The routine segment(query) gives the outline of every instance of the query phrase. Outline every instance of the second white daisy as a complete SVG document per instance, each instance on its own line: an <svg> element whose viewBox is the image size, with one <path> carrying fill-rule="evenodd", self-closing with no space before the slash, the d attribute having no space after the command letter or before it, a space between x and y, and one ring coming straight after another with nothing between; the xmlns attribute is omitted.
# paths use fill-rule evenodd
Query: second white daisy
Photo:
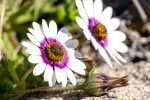
<svg viewBox="0 0 150 100"><path fill-rule="evenodd" d="M42 23L43 30L38 23L33 22L33 28L35 29L29 28L29 31L32 33L27 33L28 38L30 39L32 43L24 41L22 43L23 46L27 47L26 52L29 54L31 54L28 59L30 63L37 63L33 71L33 73L36 77L44 72L44 80L48 82L51 87L55 85L56 81L56 79L58 83L62 82L62 86L65 87L67 83L67 77L69 78L73 85L76 85L76 79L72 71L70 70L72 70L82 75L86 74L85 73L84 69L86 68L85 64L76 58L82 58L82 56L78 51L72 50L78 46L78 41L74 39L72 41L71 37L72 38L68 32L68 30L64 27L59 30L58 35L57 32L57 26L55 22L54 21L50 21L49 26L49 28L45 20L43 20Z"/></svg>
<svg viewBox="0 0 150 100"><path fill-rule="evenodd" d="M87 39L92 41L92 43L95 49L99 51L102 57L104 58L111 68L112 68L112 65L110 60L106 52L107 51L115 61L121 65L121 64L118 60L118 59L122 61L122 62L126 62L126 61L118 52L124 53L128 51L128 49L126 45L121 42L126 39L126 35L123 32L115 30L119 27L120 23L120 20L117 18L110 18L112 17L112 13L113 11L111 7L106 7L102 13L103 5L102 0L98 0L92 1L94 0L76 0L76 4L81 18L80 17L76 17L76 20L78 24L83 30L83 32Z"/></svg>

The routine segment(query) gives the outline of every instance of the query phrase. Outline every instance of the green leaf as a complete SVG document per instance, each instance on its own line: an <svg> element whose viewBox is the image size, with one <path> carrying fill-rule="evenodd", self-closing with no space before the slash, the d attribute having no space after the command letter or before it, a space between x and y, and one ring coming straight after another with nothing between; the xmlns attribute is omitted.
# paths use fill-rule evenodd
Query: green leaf
<svg viewBox="0 0 150 100"><path fill-rule="evenodd" d="M74 8L70 7L68 10L68 16L70 20L75 21L75 17L77 16L77 12Z"/></svg>
<svg viewBox="0 0 150 100"><path fill-rule="evenodd" d="M66 14L65 10L63 6L59 6L58 9L57 16L59 21L60 21L64 20L65 16L66 16Z"/></svg>
<svg viewBox="0 0 150 100"><path fill-rule="evenodd" d="M21 24L28 22L32 19L32 15L30 13L26 13L26 14L21 15L17 17L14 21L14 22L16 25Z"/></svg>
<svg viewBox="0 0 150 100"><path fill-rule="evenodd" d="M10 81L9 80L6 84L6 91L8 92L13 91L13 83Z"/></svg>
<svg viewBox="0 0 150 100"><path fill-rule="evenodd" d="M70 0L65 0L65 2L68 6L69 5L74 1Z"/></svg>
<svg viewBox="0 0 150 100"><path fill-rule="evenodd" d="M6 52L6 57L12 60L18 59L16 57L16 55L14 55L14 47L8 35L10 33L4 32L3 35L4 44L7 54ZM5 66L6 66L6 65L5 64Z"/></svg>
<svg viewBox="0 0 150 100"><path fill-rule="evenodd" d="M15 83L19 83L19 78L11 62L9 60L8 64L8 68L9 72Z"/></svg>
<svg viewBox="0 0 150 100"><path fill-rule="evenodd" d="M8 74L6 69L3 69L0 74L0 84L3 84L3 82L7 75Z"/></svg>
<svg viewBox="0 0 150 100"><path fill-rule="evenodd" d="M0 49L1 51L4 47L4 42L1 38L0 40Z"/></svg>
<svg viewBox="0 0 150 100"><path fill-rule="evenodd" d="M20 24L25 22L30 21L30 17L32 17L30 14L32 10L32 6L31 5L27 5L24 7L19 9L17 12L10 16L10 22L12 22L14 24ZM19 21L20 21L20 22L19 23Z"/></svg>
<svg viewBox="0 0 150 100"><path fill-rule="evenodd" d="M33 21L37 21L39 17L41 8L43 7L43 1L39 0L35 0L34 7L33 20Z"/></svg>
<svg viewBox="0 0 150 100"><path fill-rule="evenodd" d="M20 81L18 85L17 83L17 87L16 85L15 90L24 90L26 85L25 81L21 81L21 83Z"/></svg>

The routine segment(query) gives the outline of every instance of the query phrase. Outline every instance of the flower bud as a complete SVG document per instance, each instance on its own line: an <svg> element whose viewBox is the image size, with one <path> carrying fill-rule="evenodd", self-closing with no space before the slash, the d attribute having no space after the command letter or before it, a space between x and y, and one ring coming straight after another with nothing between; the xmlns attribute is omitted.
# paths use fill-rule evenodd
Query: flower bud
<svg viewBox="0 0 150 100"><path fill-rule="evenodd" d="M123 87L128 85L128 76L120 77L112 77L108 76L105 74L94 74L96 73L92 74L88 77L87 77L86 81L82 84L83 88L84 92L85 91L90 95L98 96L106 93L107 91L117 87Z"/></svg>

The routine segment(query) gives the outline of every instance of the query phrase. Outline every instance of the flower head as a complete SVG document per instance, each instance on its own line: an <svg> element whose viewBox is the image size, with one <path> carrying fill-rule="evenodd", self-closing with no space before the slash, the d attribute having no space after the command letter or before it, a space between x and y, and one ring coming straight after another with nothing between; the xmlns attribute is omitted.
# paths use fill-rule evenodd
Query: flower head
<svg viewBox="0 0 150 100"><path fill-rule="evenodd" d="M85 64L76 58L82 58L82 56L78 51L72 50L78 46L78 42L76 39L72 39L72 37L68 32L68 30L64 27L60 29L58 33L57 32L57 26L55 22L54 21L50 21L49 26L47 24L45 20L43 20L42 23L42 29L39 24L35 22L33 22L33 29L31 28L27 29L32 33L27 33L28 38L30 39L32 43L24 41L22 43L23 46L27 47L26 52L26 53L31 54L28 59L30 63L34 63L38 64L34 67L33 73L36 77L44 72L44 81L48 81L49 85L51 87L55 85L56 81L56 79L58 83L62 82L62 86L65 87L67 83L67 77L69 78L73 85L76 85L76 79L71 70L72 70L82 75L86 74L85 73L84 69L86 68Z"/></svg>
<svg viewBox="0 0 150 100"><path fill-rule="evenodd" d="M122 61L122 62L126 62L126 61L118 52L124 53L127 52L128 49L126 45L121 42L126 39L126 35L123 32L116 30L119 26L120 24L120 20L117 18L111 18L112 14L113 11L111 7L109 7L105 8L103 12L102 11L103 7L102 0L76 0L76 4L81 18L80 17L76 17L76 20L78 24L83 30L83 32L87 39L92 41L92 43L95 49L99 51L102 57L104 58L111 68L112 68L112 65L110 60L106 52L107 51L115 61L121 65L121 64L118 60L118 59Z"/></svg>

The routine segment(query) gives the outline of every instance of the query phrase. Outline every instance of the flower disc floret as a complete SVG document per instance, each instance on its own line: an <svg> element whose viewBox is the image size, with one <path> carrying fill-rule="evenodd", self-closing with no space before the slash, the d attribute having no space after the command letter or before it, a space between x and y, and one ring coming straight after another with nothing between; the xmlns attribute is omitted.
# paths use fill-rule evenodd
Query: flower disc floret
<svg viewBox="0 0 150 100"><path fill-rule="evenodd" d="M57 61L59 61L63 59L65 55L64 49L63 49L61 45L56 43L57 42L53 42L51 43L45 47L45 54L48 60Z"/></svg>
<svg viewBox="0 0 150 100"><path fill-rule="evenodd" d="M96 24L96 25L92 27L92 31L94 35L98 40L102 40L106 38L107 36L107 31L105 27L105 26L100 23L98 24Z"/></svg>

